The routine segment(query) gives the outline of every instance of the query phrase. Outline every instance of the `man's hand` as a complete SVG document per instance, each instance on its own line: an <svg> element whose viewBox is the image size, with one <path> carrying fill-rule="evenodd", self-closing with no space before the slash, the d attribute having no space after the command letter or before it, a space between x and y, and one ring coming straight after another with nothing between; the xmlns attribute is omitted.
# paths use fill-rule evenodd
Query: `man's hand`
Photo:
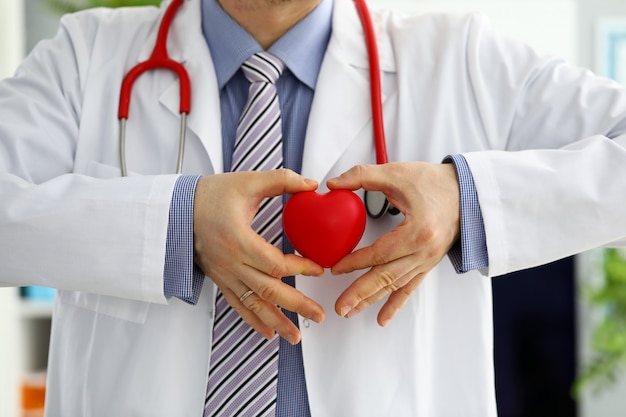
<svg viewBox="0 0 626 417"><path fill-rule="evenodd" d="M263 199L289 193L316 190L317 182L306 179L287 169L262 172L239 172L201 177L197 185L194 203L194 244L195 262L220 288L230 305L256 330L268 339L273 337L275 332L293 344L300 342L300 334L297 328L281 311L279 306L320 323L324 318L325 312L320 305L297 290L281 281L281 277L301 274L312 276L323 274L323 268L312 261L295 255L284 255L280 249L270 244L252 229L250 225ZM251 294L244 296L251 290Z"/></svg>
<svg viewBox="0 0 626 417"><path fill-rule="evenodd" d="M329 180L327 184L330 189L344 189L355 190L361 188L370 191L383 191L392 205L401 211L405 217L403 222L390 232L382 236L371 245L346 256L331 268L334 274L346 273L367 268L372 268L349 286L339 297L335 305L336 313L349 319L374 303L389 295L378 315L378 322L382 327L389 322L406 302L414 290L420 285L427 273L439 263L460 236L459 189L456 172L453 164L433 164L418 162L356 166L337 178Z"/></svg>

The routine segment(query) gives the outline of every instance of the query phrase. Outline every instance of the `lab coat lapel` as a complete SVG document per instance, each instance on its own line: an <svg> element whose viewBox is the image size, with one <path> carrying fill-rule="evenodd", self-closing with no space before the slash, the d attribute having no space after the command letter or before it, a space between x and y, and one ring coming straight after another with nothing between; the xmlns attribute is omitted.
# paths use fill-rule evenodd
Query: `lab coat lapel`
<svg viewBox="0 0 626 417"><path fill-rule="evenodd" d="M373 136L371 132L371 117L369 66L362 27L352 1L334 0L333 31L320 73L309 121L305 146L302 170L303 175L320 181L324 179L340 157L346 152L352 142L359 136L359 140L367 141L373 151ZM392 51L387 34L382 31L378 24L377 37L381 69L385 72L392 73L396 71ZM380 16L373 14L375 23ZM383 89L383 102L387 96ZM357 161L357 163L367 163L367 161Z"/></svg>
<svg viewBox="0 0 626 417"><path fill-rule="evenodd" d="M351 66L340 57L340 52L331 44L324 60L319 79L320 83L316 91L309 119L303 159L302 174L307 177L321 181L344 152L355 137L364 129L371 118L369 100L369 87L368 80L364 77L363 72Z"/></svg>
<svg viewBox="0 0 626 417"><path fill-rule="evenodd" d="M186 1L182 6L173 22L168 39L168 51L173 60L182 62L188 72L191 82L191 111L187 118L187 128L197 135L208 154L215 173L223 172L223 162L220 109L218 85L213 63L202 32L201 19L200 1ZM175 78L172 83L164 90L160 97L160 101L164 107L174 114L179 115L179 82ZM147 60L152 50L158 29L158 25L140 55L140 60ZM161 8L163 13L171 1L164 1Z"/></svg>

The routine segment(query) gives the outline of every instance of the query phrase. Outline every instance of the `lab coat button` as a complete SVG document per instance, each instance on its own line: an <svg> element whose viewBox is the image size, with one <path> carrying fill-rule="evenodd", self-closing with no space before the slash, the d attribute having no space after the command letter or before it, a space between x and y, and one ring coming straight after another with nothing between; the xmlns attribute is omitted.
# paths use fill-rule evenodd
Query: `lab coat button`
<svg viewBox="0 0 626 417"><path fill-rule="evenodd" d="M302 323L305 328L309 328L311 324L309 319L303 319Z"/></svg>

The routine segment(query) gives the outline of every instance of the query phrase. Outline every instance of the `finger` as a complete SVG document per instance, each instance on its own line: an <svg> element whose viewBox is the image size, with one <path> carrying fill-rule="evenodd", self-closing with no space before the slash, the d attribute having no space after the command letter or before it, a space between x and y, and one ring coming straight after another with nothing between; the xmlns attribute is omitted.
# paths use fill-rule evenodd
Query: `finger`
<svg viewBox="0 0 626 417"><path fill-rule="evenodd" d="M379 165L356 165L339 176L328 180L327 185L329 189L342 189L355 190L361 188L368 190L372 190L383 191L383 190L389 182L389 177Z"/></svg>
<svg viewBox="0 0 626 417"><path fill-rule="evenodd" d="M351 318L363 311L369 306L378 302L383 299L392 295L410 282L415 279L415 277L421 274L420 270L416 268L409 273L400 278L392 284L384 288L382 288L377 292L359 302L350 312L345 315L345 318Z"/></svg>
<svg viewBox="0 0 626 417"><path fill-rule="evenodd" d="M324 268L313 261L307 258L291 254L286 255L277 247L267 242L264 238L257 234L251 237L253 247L248 253L244 254L244 262L248 265L264 273L269 276L279 279L288 276L302 275L311 276L321 276L324 272Z"/></svg>
<svg viewBox="0 0 626 417"><path fill-rule="evenodd" d="M258 235L256 244L261 246L251 253L254 254L247 257L244 263L245 269L237 273L241 281L236 286L236 293L244 294L250 288L257 296L273 305L277 305L319 323L325 319L325 312L322 306L293 287L284 283L281 279L286 276L305 275L319 276L325 272L323 268L311 260L292 254L285 255L276 247L268 243Z"/></svg>
<svg viewBox="0 0 626 417"><path fill-rule="evenodd" d="M283 276L293 276L298 275L311 276L318 277L323 275L325 271L324 268L312 260L303 257L298 255L291 254L284 255L286 264L287 274Z"/></svg>
<svg viewBox="0 0 626 417"><path fill-rule="evenodd" d="M232 307L242 318L247 323L265 338L270 339L277 333L286 340L293 344L299 343L300 337L300 333L297 327L284 314L277 305L262 298L254 292L254 289L250 290L242 281L235 285L236 289L223 289L222 292L227 301ZM287 289L295 290L295 289L279 281L269 279L275 283L281 285ZM251 271L251 274L261 274L257 271Z"/></svg>
<svg viewBox="0 0 626 417"><path fill-rule="evenodd" d="M421 273L416 276L404 286L391 294L381 309L378 315L377 320L381 327L385 327L396 315L406 303L415 290L418 288L423 281L427 273Z"/></svg>
<svg viewBox="0 0 626 417"><path fill-rule="evenodd" d="M284 314L277 306L263 299L255 293L244 299L243 304L247 310L255 315L263 324L273 330L265 334L261 333L266 337L271 334L270 339L275 332L292 344L297 344L300 340L300 333L297 327Z"/></svg>
<svg viewBox="0 0 626 417"><path fill-rule="evenodd" d="M419 251L419 246L415 244L410 235L404 232L408 227L403 223L390 232L385 234L375 241L372 245L362 248L347 255L331 267L331 274L342 274L364 269L373 266L386 264L400 258L410 255Z"/></svg>
<svg viewBox="0 0 626 417"><path fill-rule="evenodd" d="M241 277L245 284L264 300L280 306L288 310L319 323L324 320L325 312L322 306L313 300L305 296L299 291L281 281L282 277L299 275L314 276L321 276L325 269L309 259L291 254L284 255L278 248L268 243L259 236L256 240L256 245L260 245L246 258L246 264L251 270ZM245 288L240 291L245 292Z"/></svg>
<svg viewBox="0 0 626 417"><path fill-rule="evenodd" d="M371 304L370 300L379 301L383 296L405 284L407 280L402 280L403 277L414 276L419 267L415 265L415 260L410 257L405 257L392 263L382 266L373 268L351 284L338 298L335 305L336 312L340 315L348 318L353 316L364 309L367 305Z"/></svg>
<svg viewBox="0 0 626 417"><path fill-rule="evenodd" d="M307 191L314 191L318 186L317 181L306 178L288 169L284 168L275 170L258 172L253 173L262 175L253 175L250 186L258 190L263 197L272 197L280 195L284 193L292 194Z"/></svg>
<svg viewBox="0 0 626 417"><path fill-rule="evenodd" d="M321 324L325 317L325 312L322 306L309 297L307 297L295 288L276 279L270 279L259 274L254 274L244 283L253 291L257 297L273 306L279 306ZM245 305L249 307L249 305L246 301Z"/></svg>
<svg viewBox="0 0 626 417"><path fill-rule="evenodd" d="M227 289L222 291L228 302L244 320L248 324L264 337L269 340L277 333L286 340L293 344L297 344L300 340L300 333L297 327L284 314L279 307L263 299L257 294L253 292L242 300L240 296L234 291ZM249 290L245 290L242 294L246 294ZM245 286L238 286L238 288L245 288Z"/></svg>
<svg viewBox="0 0 626 417"><path fill-rule="evenodd" d="M239 296L229 289L222 289L222 293L228 303L242 318L246 322L256 331L268 340L274 336L275 330L266 324L253 312L249 309L239 300Z"/></svg>

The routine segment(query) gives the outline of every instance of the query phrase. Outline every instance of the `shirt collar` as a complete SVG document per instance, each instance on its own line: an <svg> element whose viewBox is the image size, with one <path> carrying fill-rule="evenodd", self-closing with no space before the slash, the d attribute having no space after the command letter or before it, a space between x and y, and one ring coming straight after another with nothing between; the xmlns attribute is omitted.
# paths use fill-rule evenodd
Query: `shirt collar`
<svg viewBox="0 0 626 417"><path fill-rule="evenodd" d="M269 51L283 61L287 67L299 80L310 88L314 90L332 29L332 0L322 0L318 6L270 47ZM252 54L262 51L261 47L255 39L223 10L216 0L202 0L202 22L203 32L210 50L216 72L219 88L221 89Z"/></svg>

